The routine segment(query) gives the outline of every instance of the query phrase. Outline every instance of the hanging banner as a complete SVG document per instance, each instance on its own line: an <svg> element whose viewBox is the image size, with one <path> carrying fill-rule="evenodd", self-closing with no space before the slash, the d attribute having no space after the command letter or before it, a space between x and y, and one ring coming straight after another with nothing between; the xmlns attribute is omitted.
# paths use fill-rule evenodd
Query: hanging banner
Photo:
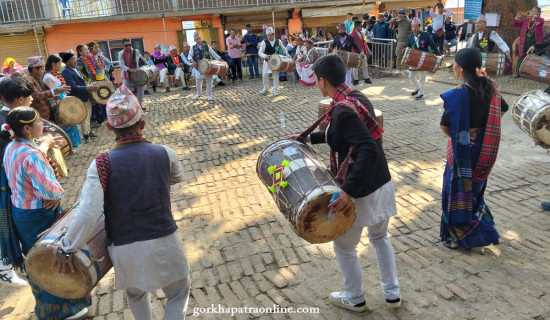
<svg viewBox="0 0 550 320"><path fill-rule="evenodd" d="M482 5L482 0L465 0L464 11L465 9L464 18L466 20L477 20L477 19L481 13Z"/></svg>

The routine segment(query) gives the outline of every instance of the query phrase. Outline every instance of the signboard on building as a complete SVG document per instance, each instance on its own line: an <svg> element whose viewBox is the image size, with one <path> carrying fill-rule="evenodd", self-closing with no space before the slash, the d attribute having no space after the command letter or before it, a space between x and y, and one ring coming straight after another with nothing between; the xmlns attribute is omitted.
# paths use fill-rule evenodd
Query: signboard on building
<svg viewBox="0 0 550 320"><path fill-rule="evenodd" d="M476 20L479 16L481 14L482 4L482 0L465 0L464 10L465 14L464 19L467 20Z"/></svg>

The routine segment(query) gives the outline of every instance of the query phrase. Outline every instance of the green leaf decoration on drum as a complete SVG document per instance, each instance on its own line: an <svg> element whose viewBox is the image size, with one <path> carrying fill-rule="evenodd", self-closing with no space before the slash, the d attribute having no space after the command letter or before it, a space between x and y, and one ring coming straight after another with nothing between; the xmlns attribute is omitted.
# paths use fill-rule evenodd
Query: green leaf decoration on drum
<svg viewBox="0 0 550 320"><path fill-rule="evenodd" d="M283 160L280 166L272 166L268 167L269 174L270 173L273 177L273 185L268 187L268 190L275 194L276 191L276 186L281 186L279 187L285 188L288 186L288 182L284 181L284 168L286 167L290 167L290 165L289 161L285 159L286 160Z"/></svg>

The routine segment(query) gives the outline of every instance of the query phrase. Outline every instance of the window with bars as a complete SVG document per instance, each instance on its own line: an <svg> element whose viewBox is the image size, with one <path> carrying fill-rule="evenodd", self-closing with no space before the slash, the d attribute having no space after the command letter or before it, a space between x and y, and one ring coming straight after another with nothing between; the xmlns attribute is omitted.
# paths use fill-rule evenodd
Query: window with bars
<svg viewBox="0 0 550 320"><path fill-rule="evenodd" d="M125 48L122 43L122 39L115 39L113 40L96 40L100 47L101 51L113 64L114 68L119 66L118 59L118 53ZM143 55L144 49L143 38L130 38L133 48L138 50Z"/></svg>

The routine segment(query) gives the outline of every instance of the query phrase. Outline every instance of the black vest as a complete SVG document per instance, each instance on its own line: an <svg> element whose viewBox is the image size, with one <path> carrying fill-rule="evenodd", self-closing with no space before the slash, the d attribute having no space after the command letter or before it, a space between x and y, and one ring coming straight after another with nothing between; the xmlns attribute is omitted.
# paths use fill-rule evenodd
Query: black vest
<svg viewBox="0 0 550 320"><path fill-rule="evenodd" d="M473 47L474 47L478 48L481 52L485 53L489 53L493 52L493 51L495 44L494 42L490 40L490 35L491 31L485 30L482 36L482 40L479 40L478 33L476 33L472 36L474 37L473 43Z"/></svg>
<svg viewBox="0 0 550 320"><path fill-rule="evenodd" d="M123 245L135 242L160 238L173 233L177 228L171 212L170 193L170 165L168 155L164 147L146 142L134 142L117 148L108 152L111 171L105 193L104 209L106 230L109 238L115 245Z"/></svg>
<svg viewBox="0 0 550 320"><path fill-rule="evenodd" d="M265 47L264 54L269 55L271 55L277 53L279 44L279 40L277 39L275 39L275 46L272 46L268 39L266 39L265 41L264 39Z"/></svg>

